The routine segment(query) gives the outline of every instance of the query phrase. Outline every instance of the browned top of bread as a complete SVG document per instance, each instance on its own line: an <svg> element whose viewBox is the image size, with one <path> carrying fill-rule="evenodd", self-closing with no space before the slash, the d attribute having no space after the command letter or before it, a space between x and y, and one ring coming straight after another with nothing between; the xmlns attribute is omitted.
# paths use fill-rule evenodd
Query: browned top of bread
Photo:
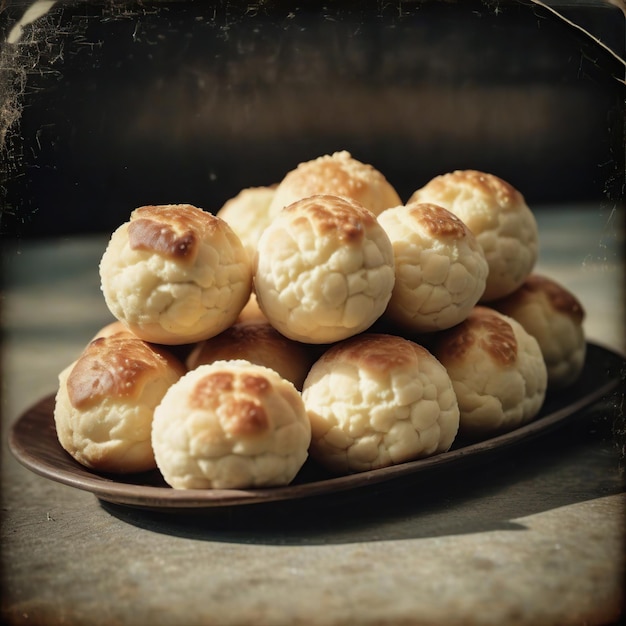
<svg viewBox="0 0 626 626"><path fill-rule="evenodd" d="M387 372L391 369L401 369L415 364L418 357L432 358L425 348L400 336L380 333L365 333L348 339L334 345L322 356L323 360L331 360L339 359L344 362L349 362L356 365L361 369L377 375L382 372Z"/></svg>
<svg viewBox="0 0 626 626"><path fill-rule="evenodd" d="M175 205L144 206L137 208L132 212L128 230L129 242L132 249L148 250L179 261L193 262L197 253L199 243L205 235L219 227L220 220L214 216L192 205L179 204Z"/></svg>
<svg viewBox="0 0 626 626"><path fill-rule="evenodd" d="M547 298L550 304L554 310L569 317L578 324L582 323L585 316L585 312L583 307L577 298L569 291L550 278L537 274L531 274L517 291L508 297L512 299L524 298L535 293L543 293Z"/></svg>
<svg viewBox="0 0 626 626"><path fill-rule="evenodd" d="M285 214L293 214L298 216L290 222L295 228L312 226L317 235L321 236L336 232L340 241L347 243L360 243L364 238L365 234L364 229L376 223L376 216L356 201L327 194L318 194L301 200L292 204L284 209Z"/></svg>
<svg viewBox="0 0 626 626"><path fill-rule="evenodd" d="M430 191L437 193L444 193L452 182L458 185L464 185L480 193L485 196L493 197L502 208L510 207L514 208L524 201L521 193L509 183L493 174L483 172L469 169L470 170L458 170L437 176L427 183L426 188Z"/></svg>
<svg viewBox="0 0 626 626"><path fill-rule="evenodd" d="M446 238L461 239L468 236L469 230L462 220L452 213L440 206L428 203L412 203L407 206L408 211L425 229L429 234L435 238Z"/></svg>
<svg viewBox="0 0 626 626"><path fill-rule="evenodd" d="M189 397L189 407L216 412L221 411L226 418L223 422L224 430L232 435L246 437L265 434L270 429L270 421L261 403L252 400L251 398L261 399L272 390L271 384L265 376L252 373L245 373L239 376L230 371L212 371L199 380L191 391Z"/></svg>
<svg viewBox="0 0 626 626"><path fill-rule="evenodd" d="M318 194L331 194L356 200L376 215L386 208L399 205L401 201L396 191L379 170L354 158L345 150L301 163L287 174L277 187L269 212L273 215L279 210L299 199Z"/></svg>
<svg viewBox="0 0 626 626"><path fill-rule="evenodd" d="M272 351L280 347L296 349L303 346L281 335L268 321L260 319L236 323L218 335L203 342L197 356L199 360L216 356L220 358L244 358L240 356L232 356L238 351L244 352L255 351L261 354L265 351Z"/></svg>
<svg viewBox="0 0 626 626"><path fill-rule="evenodd" d="M472 347L479 347L497 365L506 366L510 365L516 361L518 349L517 341L511 325L499 314L488 307L476 306L462 324L446 331L443 335L445 339L445 358L447 363L457 361L464 361Z"/></svg>
<svg viewBox="0 0 626 626"><path fill-rule="evenodd" d="M198 344L187 359L187 365L191 370L203 364L221 360L244 359L253 363L271 368L290 381L299 389L302 385L309 368L318 355L318 351L307 345L292 340L282 335L265 318L236 323L218 335Z"/></svg>
<svg viewBox="0 0 626 626"><path fill-rule="evenodd" d="M138 397L147 379L159 372L173 368L184 374L184 367L180 362L166 351L150 345L127 333L118 333L113 335L100 337L90 342L76 362L67 380L67 388L71 405L78 409L85 409L107 397L131 400Z"/></svg>

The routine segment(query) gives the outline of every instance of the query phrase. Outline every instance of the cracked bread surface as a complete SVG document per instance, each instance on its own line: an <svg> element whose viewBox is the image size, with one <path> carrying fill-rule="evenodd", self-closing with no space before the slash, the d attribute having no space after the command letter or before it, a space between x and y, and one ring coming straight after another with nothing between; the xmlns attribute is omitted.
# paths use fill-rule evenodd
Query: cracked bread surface
<svg viewBox="0 0 626 626"><path fill-rule="evenodd" d="M194 206L181 204L140 207L133 211L129 220L114 231L100 262L101 288L107 305L112 314L141 339L160 344L183 344L201 340L217 334L233 323L248 300L251 290L252 273L250 261L243 244L226 222Z"/></svg>
<svg viewBox="0 0 626 626"><path fill-rule="evenodd" d="M488 302L507 295L519 287L534 268L538 254L538 229L536 221L522 194L509 183L492 174L474 170L457 170L435 177L413 193L408 202L425 202L442 206L458 216L474 234L483 250L489 267L485 290L481 302Z"/></svg>
<svg viewBox="0 0 626 626"><path fill-rule="evenodd" d="M273 370L244 360L230 360L201 365L189 372L172 385L155 411L152 432L152 442L158 467L167 483L175 489L236 489L285 485L291 482L307 458L310 439L310 426L301 396L294 386Z"/></svg>
<svg viewBox="0 0 626 626"><path fill-rule="evenodd" d="M244 360L273 369L286 379L293 383L296 388L300 390L311 365L314 361L316 354L310 345L291 340L278 332L267 320L252 320L237 322L218 335L199 343L193 348L186 361L187 369L193 369L201 365L220 360Z"/></svg>
<svg viewBox="0 0 626 626"><path fill-rule="evenodd" d="M238 194L227 200L217 212L216 216L226 221L237 235L247 250L251 259L254 255L258 240L265 229L271 221L269 208L275 193L275 186L250 187L242 189Z"/></svg>
<svg viewBox="0 0 626 626"><path fill-rule="evenodd" d="M385 209L402 203L396 190L380 171L373 166L355 159L348 151L342 150L300 163L293 170L289 171L278 185L269 209L270 216L274 216L285 207L300 199L314 195L327 194L355 200L376 215Z"/></svg>
<svg viewBox="0 0 626 626"><path fill-rule="evenodd" d="M185 373L184 365L165 349L146 343L125 330L98 337L89 343L78 358L59 374L59 384L55 400L54 417L57 436L62 447L76 460L83 465L98 471L123 474L150 470L156 467L151 442L151 428L154 410L169 387Z"/></svg>
<svg viewBox="0 0 626 626"><path fill-rule="evenodd" d="M397 323L405 330L418 333L431 332L451 327L463 320L482 296L485 288L488 271L488 266L481 247L467 226L456 216L442 207L427 203L411 203L406 205L387 209L377 219L387 233L393 245L395 262L395 282L391 299L385 313L387 319Z"/></svg>
<svg viewBox="0 0 626 626"><path fill-rule="evenodd" d="M276 329L289 338L306 343L329 343L349 337L367 329L382 315L390 298L395 280L393 250L389 238L373 214L356 202L336 196L319 195L297 201L282 210L264 232L259 241L254 266L254 289L260 309Z"/></svg>
<svg viewBox="0 0 626 626"><path fill-rule="evenodd" d="M312 367L305 381L302 394L312 428L311 457L338 474L360 472L389 466L447 451L454 441L459 425L459 408L451 381L445 369L429 351L416 343L398 336L378 333L364 333L331 346Z"/></svg>
<svg viewBox="0 0 626 626"><path fill-rule="evenodd" d="M515 320L489 307L478 305L463 322L452 328L439 333L432 347L433 353L446 368L454 386L460 409L460 421L459 434L469 439L480 439L510 431L531 421L541 409L547 389L547 370L538 342Z"/></svg>
<svg viewBox="0 0 626 626"><path fill-rule="evenodd" d="M518 290L508 296L491 304L496 310L517 320L538 342L546 363L549 389L561 389L569 386L577 380L583 370L586 353L586 341L583 323L585 318L585 311L579 300L565 287L553 279L539 274L531 274Z"/></svg>

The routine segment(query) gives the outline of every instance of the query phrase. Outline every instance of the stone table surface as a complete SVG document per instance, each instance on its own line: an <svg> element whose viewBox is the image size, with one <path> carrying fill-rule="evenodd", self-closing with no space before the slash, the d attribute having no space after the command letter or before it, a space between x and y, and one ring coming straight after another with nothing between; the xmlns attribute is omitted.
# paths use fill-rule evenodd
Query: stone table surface
<svg viewBox="0 0 626 626"><path fill-rule="evenodd" d="M109 235L99 235L48 240L6 241L2 243L2 401L1 546L2 624L106 626L119 625L274 625L465 624L488 625L616 624L624 608L624 528L623 385L558 429L476 466L402 479L335 496L187 513L144 510L101 502L93 495L33 474L13 457L7 446L10 427L36 400L55 392L57 373L73 360L97 330L111 320L99 290L97 265ZM560 281L578 296L587 312L585 328L588 339L625 354L623 228L618 213L594 207L542 208L536 212L541 234L541 251L537 270Z"/></svg>

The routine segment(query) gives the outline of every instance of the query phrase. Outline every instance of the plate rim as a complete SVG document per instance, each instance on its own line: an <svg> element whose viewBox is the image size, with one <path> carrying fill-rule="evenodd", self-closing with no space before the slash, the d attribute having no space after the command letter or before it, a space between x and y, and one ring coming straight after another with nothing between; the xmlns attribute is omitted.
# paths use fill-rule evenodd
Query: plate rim
<svg viewBox="0 0 626 626"><path fill-rule="evenodd" d="M181 489L116 481L114 475L97 473L83 466L67 455L67 460L77 466L71 471L36 456L26 449L23 433L30 423L39 423L41 413L49 413L54 404L55 393L46 395L26 409L10 426L8 444L11 453L22 465L36 474L61 484L94 494L99 499L110 503L149 509L199 509L303 499L378 484L443 466L447 468L471 458L478 458L495 450L502 450L550 431L617 388L621 379L619 373L578 399L509 432L428 457L382 468L283 486L248 489ZM610 348L588 341L585 345L622 361L622 375L625 356ZM59 452L65 453L58 442Z"/></svg>

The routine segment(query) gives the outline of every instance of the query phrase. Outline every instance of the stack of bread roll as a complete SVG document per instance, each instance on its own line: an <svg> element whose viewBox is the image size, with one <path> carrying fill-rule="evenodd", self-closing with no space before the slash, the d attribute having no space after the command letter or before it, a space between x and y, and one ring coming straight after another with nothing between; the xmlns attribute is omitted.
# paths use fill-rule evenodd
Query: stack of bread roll
<svg viewBox="0 0 626 626"><path fill-rule="evenodd" d="M538 251L537 224L520 191L492 174L469 170L451 172L434 178L412 194L405 205L381 171L343 151L300 163L277 184L244 189L214 213L186 204L139 207L113 234L100 262L101 291L115 321L99 331L80 356L60 374L54 416L59 442L76 461L96 471L122 474L158 469L169 486L180 489L238 489L291 484L308 458L338 475L372 470L445 452L456 443L482 440L517 428L537 417L548 391L571 385L581 373L585 357L584 312L576 297L553 280L533 273Z"/></svg>

